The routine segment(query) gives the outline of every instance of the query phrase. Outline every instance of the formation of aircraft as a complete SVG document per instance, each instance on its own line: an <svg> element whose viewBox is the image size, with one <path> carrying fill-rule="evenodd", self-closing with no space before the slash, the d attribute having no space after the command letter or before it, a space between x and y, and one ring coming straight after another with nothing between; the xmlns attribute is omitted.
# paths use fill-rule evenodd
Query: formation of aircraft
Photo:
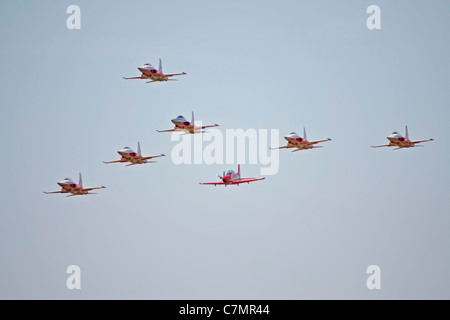
<svg viewBox="0 0 450 320"><path fill-rule="evenodd" d="M181 115L171 120L172 122L175 126L173 129L161 130L155 130L158 132L165 132L182 131L186 132L183 134L190 134L203 133L207 131L201 131L206 128L215 127L219 126L218 124L201 126L195 126L194 121L194 112L192 112L191 121L191 122L188 121Z"/></svg>
<svg viewBox="0 0 450 320"><path fill-rule="evenodd" d="M66 178L61 181L57 182L57 183L62 189L58 191L47 192L43 192L46 194L63 193L72 193L66 197L69 197L78 195L95 194L97 193L88 192L97 189L102 189L106 186L96 187L84 188L82 184L82 177L80 172L79 177L79 183L77 184L70 179Z"/></svg>
<svg viewBox="0 0 450 320"><path fill-rule="evenodd" d="M423 146L419 145L416 145L423 142L433 141L433 139L428 139L422 140L412 141L409 139L408 128L409 127L405 126L405 136L403 136L397 132L394 132L386 138L389 140L389 144L384 145L372 146L371 145L372 148L385 147L396 147L396 148L392 150L397 150L402 148L421 147Z"/></svg>
<svg viewBox="0 0 450 320"><path fill-rule="evenodd" d="M287 141L289 143L285 146L283 146L275 148L270 148L273 149L296 148L296 150L291 151L294 152L302 150L306 150L316 148L322 148L322 146L317 146L316 144L323 142L330 141L332 140L328 138L327 139L314 141L308 141L307 139L306 130L307 129L303 128L303 137L300 137L297 133L293 132L292 132L284 137Z"/></svg>
<svg viewBox="0 0 450 320"><path fill-rule="evenodd" d="M127 147L125 147L117 152L121 157L121 159L112 161L104 162L105 164L114 163L118 163L129 162L131 163L125 166L137 165L136 164L156 163L156 161L148 161L148 160L159 157L166 156L163 154L153 156L149 156L143 157L141 153L140 143L138 141L138 147L137 152L134 152L131 148Z"/></svg>
<svg viewBox="0 0 450 320"><path fill-rule="evenodd" d="M284 137L287 141L287 145L270 149L285 149L294 148L293 152L323 147L316 144L332 140L328 138L323 140L307 141L306 129L303 127L303 138L293 131ZM163 73L161 59L159 59L159 68L157 69L148 63L138 68L141 73L139 77L124 77L124 79L151 79L145 83L165 81L173 81L178 80L170 77L187 74L184 72L180 73L166 74ZM154 163L157 161L148 161L154 158L166 156L163 154L152 156L142 156L141 152L140 143L138 142L137 152L134 152L131 148L127 147L117 151L121 159L112 161L104 162L105 164L116 163L130 163L125 166L149 163ZM61 190L49 192L44 192L45 194L64 193L69 193L68 197L77 195L96 194L89 191L106 188L104 186L87 188L83 188L81 173L79 173L79 184L74 183L71 179L67 178L56 183L61 187ZM192 112L191 122L187 121L186 118L181 115L171 120L175 126L173 129L161 130L156 130L159 132L167 132L182 131L187 134L205 133L204 129L218 126L218 124L201 126L196 126L194 120L194 112ZM394 150L405 148L417 147L419 143L433 141L433 139L410 141L407 127L405 125L405 136L395 132L388 136L389 143L384 145L370 146L374 148L383 147L396 147ZM266 178L242 178L239 164L237 173L232 170L227 172L223 172L222 176L217 175L221 181L211 182L201 182L200 185L238 185L242 183L248 183L263 180Z"/></svg>
<svg viewBox="0 0 450 320"><path fill-rule="evenodd" d="M136 77L125 77L123 78L127 80L132 79L149 79L151 80L145 83L149 83L165 81L177 81L177 79L171 79L171 77L181 75L185 75L186 73L185 72L179 73L168 74L164 74L162 68L162 63L160 58L159 60L159 67L158 69L154 68L151 64L147 63L142 66L138 67L138 69L141 73L141 75Z"/></svg>
<svg viewBox="0 0 450 320"><path fill-rule="evenodd" d="M238 185L242 183L249 183L255 181L263 180L266 178L241 178L240 170L240 166L238 163L238 171L236 174L233 170L229 170L229 171L225 173L225 170L222 175L223 176L217 175L222 181L220 182L204 182L198 184L207 185L215 185L213 186L222 185Z"/></svg>

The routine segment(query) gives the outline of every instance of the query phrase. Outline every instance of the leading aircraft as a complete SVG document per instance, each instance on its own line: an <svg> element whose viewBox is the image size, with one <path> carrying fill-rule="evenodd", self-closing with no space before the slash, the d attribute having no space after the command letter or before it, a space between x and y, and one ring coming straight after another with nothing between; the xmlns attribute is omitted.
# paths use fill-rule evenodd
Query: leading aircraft
<svg viewBox="0 0 450 320"><path fill-rule="evenodd" d="M142 66L138 67L138 69L141 73L141 75L137 77L122 77L127 80L132 79L150 79L150 81L145 82L148 83L166 81L177 81L177 79L171 79L169 78L175 76L179 75L183 75L187 74L184 72L180 73L166 74L163 73L161 59L159 59L159 67L158 69L154 68L151 64L147 63Z"/></svg>
<svg viewBox="0 0 450 320"><path fill-rule="evenodd" d="M70 179L66 178L56 183L63 188L59 191L47 192L44 191L45 194L62 193L72 193L66 197L69 197L78 195L95 194L97 193L88 192L97 189L102 189L106 187L104 186L99 187L83 188L82 181L82 177L80 172L79 177L79 183L77 184Z"/></svg>
<svg viewBox="0 0 450 320"><path fill-rule="evenodd" d="M389 144L384 145L372 146L371 145L372 148L385 147L398 147L392 150L397 150L402 148L419 147L423 147L416 144L435 140L433 139L428 139L422 140L412 141L409 139L408 128L409 127L405 126L405 136L403 136L397 132L394 132L386 138L389 140Z"/></svg>
<svg viewBox="0 0 450 320"><path fill-rule="evenodd" d="M153 158L165 156L166 155L162 154L154 156L150 156L142 157L141 152L140 144L138 141L138 146L137 153L132 150L131 148L127 147L125 147L117 152L122 158L118 160L106 162L104 161L105 164L114 163L130 162L131 163L125 166L129 166L139 164L152 163L156 163L156 161L148 161L149 159L153 159Z"/></svg>
<svg viewBox="0 0 450 320"><path fill-rule="evenodd" d="M175 125L174 129L162 130L155 130L158 132L169 132L178 131L182 131L186 132L183 134L188 134L203 133L207 131L202 131L202 129L219 126L218 124L202 126L195 126L194 123L194 112L192 112L191 122L188 121L181 115L171 120L174 125Z"/></svg>
<svg viewBox="0 0 450 320"><path fill-rule="evenodd" d="M301 150L317 148L322 148L322 146L317 146L315 145L322 142L331 141L331 139L327 138L328 139L313 141L308 141L307 139L306 130L307 129L303 128L303 138L298 135L297 133L293 132L292 132L284 137L288 142L289 143L285 146L275 148L271 148L272 150L275 149L292 148L296 148L296 150L291 151L293 152L300 151Z"/></svg>
<svg viewBox="0 0 450 320"><path fill-rule="evenodd" d="M219 182L208 182L200 183L198 184L207 185L225 185L225 187L228 185L238 185L242 183L249 183L255 181L263 180L266 178L241 178L240 169L240 165L238 165L238 171L236 174L233 170L229 170L226 174L224 170L222 177L221 175L216 175L223 181Z"/></svg>

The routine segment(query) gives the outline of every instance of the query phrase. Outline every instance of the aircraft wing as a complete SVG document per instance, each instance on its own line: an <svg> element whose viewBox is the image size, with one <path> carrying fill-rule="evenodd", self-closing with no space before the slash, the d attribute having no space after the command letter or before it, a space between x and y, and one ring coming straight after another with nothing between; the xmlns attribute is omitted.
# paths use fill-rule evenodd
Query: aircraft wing
<svg viewBox="0 0 450 320"><path fill-rule="evenodd" d="M238 180L230 181L228 182L230 183L218 182L212 182L200 183L198 184L207 185L223 185L232 184L249 183L255 181L263 180L266 178L246 178Z"/></svg>
<svg viewBox="0 0 450 320"><path fill-rule="evenodd" d="M200 183L198 184L205 185L222 185L226 183L222 182L203 182L205 183Z"/></svg>
<svg viewBox="0 0 450 320"><path fill-rule="evenodd" d="M432 141L435 139L425 139L427 140L423 140L413 141L410 143L415 144L425 142Z"/></svg>
<svg viewBox="0 0 450 320"><path fill-rule="evenodd" d="M232 181L230 182L234 184L247 183L255 181L263 180L266 178L243 178L243 179Z"/></svg>
<svg viewBox="0 0 450 320"><path fill-rule="evenodd" d="M388 147L392 145L388 144L387 144L385 145L371 146L373 148L384 147Z"/></svg>
<svg viewBox="0 0 450 320"><path fill-rule="evenodd" d="M290 148L294 148L291 146L280 146L282 147L270 148L272 150L279 149Z"/></svg>
<svg viewBox="0 0 450 320"><path fill-rule="evenodd" d="M142 160L152 159L153 158L165 156L166 155L162 154L160 155L152 156L142 157Z"/></svg>
<svg viewBox="0 0 450 320"><path fill-rule="evenodd" d="M203 129L211 127L216 127L220 125L217 124L213 124L215 125L208 125L199 127L195 127L198 128Z"/></svg>
<svg viewBox="0 0 450 320"><path fill-rule="evenodd" d="M164 74L165 77L170 77L180 75L184 75L187 73L183 72L182 73L168 74Z"/></svg>
<svg viewBox="0 0 450 320"><path fill-rule="evenodd" d="M155 130L158 132L171 132L176 131L175 127L174 129L162 130Z"/></svg>
<svg viewBox="0 0 450 320"><path fill-rule="evenodd" d="M45 194L49 194L64 193L68 193L63 191L61 189L60 191L46 192L44 191Z"/></svg>
<svg viewBox="0 0 450 320"><path fill-rule="evenodd" d="M127 162L127 160L119 159L121 160L109 161L107 162L103 161L103 163L108 164L112 163L116 163Z"/></svg>
<svg viewBox="0 0 450 320"><path fill-rule="evenodd" d="M122 78L128 80L131 79L144 79L140 76L136 77L124 77Z"/></svg>
<svg viewBox="0 0 450 320"><path fill-rule="evenodd" d="M328 139L313 141L312 141L308 144L312 144L310 145L315 144L323 142L330 141L332 140L328 138Z"/></svg>
<svg viewBox="0 0 450 320"><path fill-rule="evenodd" d="M84 188L82 188L82 191L89 191L97 189L101 189L106 188L105 186L101 186L101 187Z"/></svg>

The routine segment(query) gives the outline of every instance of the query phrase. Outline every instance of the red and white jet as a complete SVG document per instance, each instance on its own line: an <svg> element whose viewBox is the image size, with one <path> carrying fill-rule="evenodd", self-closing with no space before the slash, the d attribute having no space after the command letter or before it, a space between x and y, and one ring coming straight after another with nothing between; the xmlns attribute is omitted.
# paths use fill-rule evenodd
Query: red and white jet
<svg viewBox="0 0 450 320"><path fill-rule="evenodd" d="M69 197L77 195L96 194L96 193L89 192L89 191L97 189L102 189L106 186L87 188L83 188L82 181L82 177L80 172L79 177L79 182L78 184L74 183L71 179L67 178L61 181L57 182L58 185L62 187L63 188L59 191L47 192L43 192L47 194L60 193L72 193L66 197Z"/></svg>
<svg viewBox="0 0 450 320"><path fill-rule="evenodd" d="M389 144L384 145L372 146L371 145L372 148L385 147L398 147L392 150L397 150L403 148L418 147L420 147L416 144L424 142L433 141L433 139L429 139L423 140L412 141L409 139L408 128L409 127L405 126L405 135L404 137L400 134L398 132L394 132L386 138L389 140Z"/></svg>
<svg viewBox="0 0 450 320"><path fill-rule="evenodd" d="M225 175L225 171L224 171L222 176L218 175L216 176L218 177L223 181L221 182L210 182L200 183L198 184L207 185L226 185L224 186L231 185L238 185L242 183L249 183L255 181L263 180L266 178L241 178L240 171L240 165L238 165L238 171L236 174L233 170L229 170Z"/></svg>
<svg viewBox="0 0 450 320"><path fill-rule="evenodd" d="M170 77L180 75L185 75L186 73L184 72L180 73L168 74L164 74L162 70L162 66L161 59L159 59L159 67L158 69L154 68L151 64L147 63L142 66L138 67L138 69L141 73L141 76L135 77L125 77L123 78L127 80L132 79L149 79L152 80L145 83L148 83L164 81L177 81L177 79L169 79Z"/></svg>
<svg viewBox="0 0 450 320"><path fill-rule="evenodd" d="M140 144L138 141L138 146L137 153L132 150L131 148L127 147L126 147L116 152L123 157L119 160L112 161L106 162L104 161L105 164L114 163L130 162L131 163L125 166L129 166L139 164L152 163L156 163L156 161L148 161L149 159L153 159L153 158L165 156L164 154L159 154L161 155L142 157L141 152Z"/></svg>
<svg viewBox="0 0 450 320"><path fill-rule="evenodd" d="M296 148L298 149L291 151L294 152L302 150L317 148L322 148L322 146L316 146L316 144L323 142L330 141L332 140L328 138L323 140L312 141L308 141L307 139L306 132L305 128L303 128L303 138L298 135L297 133L293 132L292 132L284 137L288 142L289 143L285 146L280 147L276 148L271 148L272 150L275 149L292 148Z"/></svg>
<svg viewBox="0 0 450 320"><path fill-rule="evenodd" d="M188 134L203 133L207 131L202 131L202 129L219 126L218 124L202 126L195 126L194 123L194 112L192 112L192 117L191 122L187 121L184 117L180 115L177 117L171 120L173 124L174 122L175 127L174 129L162 130L155 130L158 132L167 132L180 131L184 131L185 133L183 134Z"/></svg>

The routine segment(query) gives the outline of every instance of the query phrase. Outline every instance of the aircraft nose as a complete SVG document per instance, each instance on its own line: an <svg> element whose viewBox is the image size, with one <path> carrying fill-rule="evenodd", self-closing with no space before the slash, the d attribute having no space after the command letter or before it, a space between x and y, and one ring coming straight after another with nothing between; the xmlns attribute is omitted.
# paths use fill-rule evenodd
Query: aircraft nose
<svg viewBox="0 0 450 320"><path fill-rule="evenodd" d="M64 185L64 181L60 181L56 183L60 186L63 186Z"/></svg>

